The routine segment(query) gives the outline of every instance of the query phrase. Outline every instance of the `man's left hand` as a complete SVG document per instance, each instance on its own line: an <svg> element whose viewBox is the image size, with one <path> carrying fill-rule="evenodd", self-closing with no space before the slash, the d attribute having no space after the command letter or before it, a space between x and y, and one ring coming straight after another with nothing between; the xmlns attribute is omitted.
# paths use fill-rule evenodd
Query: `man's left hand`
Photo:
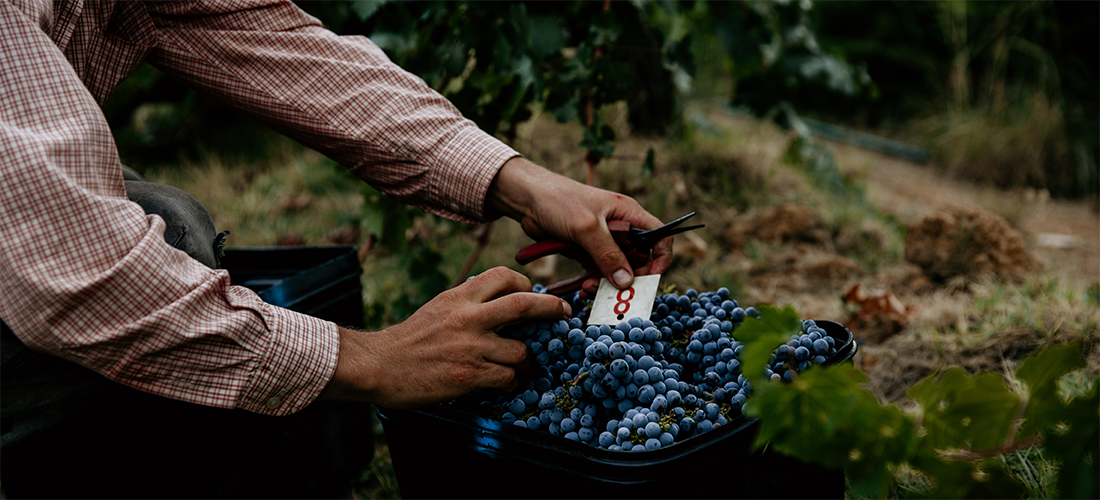
<svg viewBox="0 0 1100 500"><path fill-rule="evenodd" d="M672 238L664 239L654 246L650 262L641 268L632 269L625 255L614 241L607 227L608 220L623 220L638 228L651 229L661 226L662 222L642 208L635 200L627 196L585 185L551 172L520 157L516 157L505 163L492 182L486 198L486 207L491 215L506 215L520 222L525 233L536 240L553 239L576 242L587 252L596 268L618 288L624 289L632 285L634 275L658 274L664 272L672 261ZM598 285L598 279L591 279L582 284L582 291L593 295Z"/></svg>

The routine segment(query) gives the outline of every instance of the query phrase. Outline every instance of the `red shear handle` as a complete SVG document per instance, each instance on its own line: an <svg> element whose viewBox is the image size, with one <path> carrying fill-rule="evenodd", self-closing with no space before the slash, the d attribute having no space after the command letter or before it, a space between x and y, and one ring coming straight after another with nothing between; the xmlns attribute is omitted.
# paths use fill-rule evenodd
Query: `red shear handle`
<svg viewBox="0 0 1100 500"><path fill-rule="evenodd" d="M515 259L519 264L524 265L547 255L560 254L573 259L579 256L582 250L579 244L555 240L546 240L521 248L516 254ZM627 246L628 242L628 235L631 227L628 222L620 220L612 220L607 222L607 226L618 246Z"/></svg>
<svg viewBox="0 0 1100 500"><path fill-rule="evenodd" d="M545 256L555 254L565 254L579 249L579 246L574 243L552 240L538 242L520 249L516 254L515 259L519 264L524 265Z"/></svg>

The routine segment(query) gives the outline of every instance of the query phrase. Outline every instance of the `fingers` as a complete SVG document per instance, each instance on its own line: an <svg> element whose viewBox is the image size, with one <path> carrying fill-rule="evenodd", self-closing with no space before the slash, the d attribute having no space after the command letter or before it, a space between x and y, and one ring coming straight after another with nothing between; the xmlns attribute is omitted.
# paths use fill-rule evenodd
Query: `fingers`
<svg viewBox="0 0 1100 500"><path fill-rule="evenodd" d="M467 281L460 286L470 299L476 302L487 302L497 297L516 292L529 292L533 289L528 277L504 267L497 267L480 274Z"/></svg>
<svg viewBox="0 0 1100 500"><path fill-rule="evenodd" d="M637 271L638 275L658 274L662 274L670 267L672 259L672 248L673 238L669 237L662 240L655 245L651 257L651 261L645 266Z"/></svg>
<svg viewBox="0 0 1100 500"><path fill-rule="evenodd" d="M507 392L511 392L517 388L521 377L518 371L513 367L501 364L490 363L486 363L479 373L479 377L477 381L476 387L480 389L495 389Z"/></svg>
<svg viewBox="0 0 1100 500"><path fill-rule="evenodd" d="M485 303L478 312L485 320L490 329L494 330L510 325L525 321L554 320L568 319L571 313L571 307L564 301L551 295L532 293L511 293Z"/></svg>
<svg viewBox="0 0 1100 500"><path fill-rule="evenodd" d="M601 281L597 278L585 280L582 284L581 291L581 297L586 300L593 299L597 293L600 282Z"/></svg>
<svg viewBox="0 0 1100 500"><path fill-rule="evenodd" d="M578 231L577 236L577 243L581 245L592 259L596 266L607 279L618 288L623 289L629 287L633 281L633 272L627 259L606 228L606 221L599 221L599 227Z"/></svg>

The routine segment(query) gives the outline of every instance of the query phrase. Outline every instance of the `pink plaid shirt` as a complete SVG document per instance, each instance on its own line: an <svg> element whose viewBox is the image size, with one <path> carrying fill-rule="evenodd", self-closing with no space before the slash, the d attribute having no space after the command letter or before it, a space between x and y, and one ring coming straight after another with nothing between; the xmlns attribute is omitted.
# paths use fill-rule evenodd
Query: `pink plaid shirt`
<svg viewBox="0 0 1100 500"><path fill-rule="evenodd" d="M289 2L149 2L0 0L0 246L0 315L26 345L86 366L116 381L144 391L201 404L278 415L293 413L312 402L334 373L339 343L335 325L264 303L248 289L231 285L227 271L207 268L163 242L164 221L127 200L115 144L100 108L118 83L144 59L175 78L262 121L333 158L384 192L438 214L464 221L480 220L487 187L501 165L517 153L481 131L416 77L395 66L368 38L334 35Z"/></svg>

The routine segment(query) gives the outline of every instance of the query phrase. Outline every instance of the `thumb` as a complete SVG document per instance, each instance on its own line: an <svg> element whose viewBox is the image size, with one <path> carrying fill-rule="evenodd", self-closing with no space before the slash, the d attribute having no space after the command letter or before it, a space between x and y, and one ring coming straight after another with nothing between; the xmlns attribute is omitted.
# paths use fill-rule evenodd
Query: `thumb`
<svg viewBox="0 0 1100 500"><path fill-rule="evenodd" d="M586 251L602 274L617 288L624 289L632 285L634 275L628 260L607 229L605 221L599 231L588 231L582 234L578 241L582 248Z"/></svg>

